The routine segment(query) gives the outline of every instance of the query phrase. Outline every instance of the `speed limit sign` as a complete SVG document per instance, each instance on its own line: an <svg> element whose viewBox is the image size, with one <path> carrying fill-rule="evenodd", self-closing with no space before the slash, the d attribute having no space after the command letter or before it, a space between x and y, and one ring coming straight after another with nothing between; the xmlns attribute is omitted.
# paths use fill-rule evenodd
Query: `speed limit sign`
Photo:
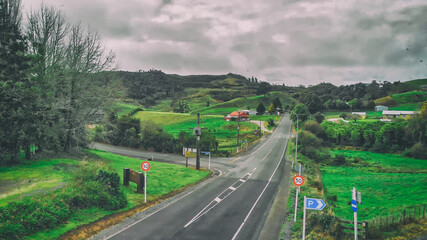
<svg viewBox="0 0 427 240"><path fill-rule="evenodd" d="M150 169L151 166L150 163L145 161L145 163L144 161L141 165L141 169L146 172Z"/></svg>
<svg viewBox="0 0 427 240"><path fill-rule="evenodd" d="M305 180L304 179L301 175L296 175L293 179L293 181L294 185L298 186L302 186L303 185Z"/></svg>

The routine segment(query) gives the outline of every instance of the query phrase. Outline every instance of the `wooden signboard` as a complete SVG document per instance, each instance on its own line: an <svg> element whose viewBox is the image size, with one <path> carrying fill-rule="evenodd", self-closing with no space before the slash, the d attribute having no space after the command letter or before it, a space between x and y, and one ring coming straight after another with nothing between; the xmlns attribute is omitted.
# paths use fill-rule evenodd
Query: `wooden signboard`
<svg viewBox="0 0 427 240"><path fill-rule="evenodd" d="M123 185L125 186L129 186L129 181L133 182L137 184L137 193L144 193L144 177L143 173L139 172L133 170L128 168L124 168L123 177Z"/></svg>

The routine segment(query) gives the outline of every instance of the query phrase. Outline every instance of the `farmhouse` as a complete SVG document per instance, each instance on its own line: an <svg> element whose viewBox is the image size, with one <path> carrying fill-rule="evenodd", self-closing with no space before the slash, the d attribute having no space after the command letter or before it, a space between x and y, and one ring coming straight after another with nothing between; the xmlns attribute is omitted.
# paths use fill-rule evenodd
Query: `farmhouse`
<svg viewBox="0 0 427 240"><path fill-rule="evenodd" d="M418 114L418 112L416 111L383 111L382 113L384 118L396 118L400 117L405 118L412 115Z"/></svg>
<svg viewBox="0 0 427 240"><path fill-rule="evenodd" d="M235 111L231 113L225 117L225 120L228 121L237 121L238 119L241 121L249 121L250 119L249 115L247 115L249 114L245 112L241 112ZM240 119L239 118L240 115Z"/></svg>
<svg viewBox="0 0 427 240"><path fill-rule="evenodd" d="M375 106L375 111L384 111L388 110L388 107L387 106L379 105L377 106Z"/></svg>

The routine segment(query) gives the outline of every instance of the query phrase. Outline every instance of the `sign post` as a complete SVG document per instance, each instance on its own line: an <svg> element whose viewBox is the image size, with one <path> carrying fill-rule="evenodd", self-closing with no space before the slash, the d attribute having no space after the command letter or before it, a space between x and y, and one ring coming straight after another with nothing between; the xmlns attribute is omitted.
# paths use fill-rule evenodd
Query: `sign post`
<svg viewBox="0 0 427 240"><path fill-rule="evenodd" d="M210 171L210 164L211 156L211 152L207 152L203 151L200 153L207 155L209 155L208 168Z"/></svg>
<svg viewBox="0 0 427 240"><path fill-rule="evenodd" d="M326 204L322 199L318 199L308 198L305 196L304 197L304 207L303 226L303 235L302 239L305 240L305 231L306 213L306 209L313 210L323 210L326 205Z"/></svg>
<svg viewBox="0 0 427 240"><path fill-rule="evenodd" d="M359 192L357 192L356 187L353 187L352 194L352 199L351 203L352 209L354 213L354 239L356 240L358 239L358 235L357 230L358 232L357 219L357 215L358 203L361 203L361 193Z"/></svg>
<svg viewBox="0 0 427 240"><path fill-rule="evenodd" d="M151 167L150 163L146 161L141 164L141 168L144 172L145 173L144 176L144 194L145 204L147 199L146 197L148 195L146 194L147 178L147 173Z"/></svg>
<svg viewBox="0 0 427 240"><path fill-rule="evenodd" d="M300 191L300 186L304 184L305 180L304 179L301 175L297 175L293 178L293 182L298 188L296 190L296 196L295 205L294 222L296 222L297 209L298 201L298 195Z"/></svg>

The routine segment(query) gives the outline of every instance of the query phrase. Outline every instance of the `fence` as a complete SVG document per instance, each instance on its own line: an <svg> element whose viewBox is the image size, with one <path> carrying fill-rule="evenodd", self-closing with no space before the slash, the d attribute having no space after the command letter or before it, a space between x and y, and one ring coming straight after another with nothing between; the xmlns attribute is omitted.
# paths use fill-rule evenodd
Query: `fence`
<svg viewBox="0 0 427 240"><path fill-rule="evenodd" d="M374 239L379 236L376 235L386 230L390 230L394 229L399 228L400 225L421 219L425 217L425 212L426 206L425 204L421 206L409 207L405 209L399 213L394 213L390 215L384 217L380 217L366 222L358 222L358 234L361 239ZM352 221L339 220L345 230L354 230L354 222Z"/></svg>
<svg viewBox="0 0 427 240"><path fill-rule="evenodd" d="M420 219L425 218L425 214L426 206L425 204L421 206L408 207L401 212L396 214L394 213L388 216L384 217L377 218L373 220L369 221L369 230L376 229L381 230L385 230L392 227L396 227L396 225L407 223L413 221L419 220Z"/></svg>

